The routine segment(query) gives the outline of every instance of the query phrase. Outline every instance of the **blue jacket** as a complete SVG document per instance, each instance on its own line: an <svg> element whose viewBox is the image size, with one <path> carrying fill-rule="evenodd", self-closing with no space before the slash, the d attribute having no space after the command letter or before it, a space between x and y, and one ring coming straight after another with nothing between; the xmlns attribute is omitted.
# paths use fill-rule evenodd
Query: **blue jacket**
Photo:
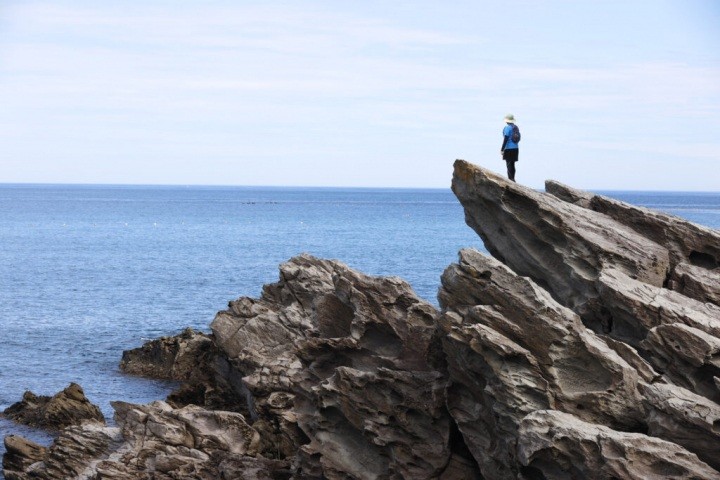
<svg viewBox="0 0 720 480"><path fill-rule="evenodd" d="M517 149L519 148L518 144L512 141L512 130L513 132L512 124L507 124L503 129L503 134L504 138L502 150L506 150Z"/></svg>

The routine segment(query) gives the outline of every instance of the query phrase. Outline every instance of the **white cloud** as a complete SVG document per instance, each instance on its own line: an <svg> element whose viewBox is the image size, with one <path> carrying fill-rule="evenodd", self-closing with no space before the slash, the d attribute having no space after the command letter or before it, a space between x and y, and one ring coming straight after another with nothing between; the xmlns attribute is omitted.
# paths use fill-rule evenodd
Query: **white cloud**
<svg viewBox="0 0 720 480"><path fill-rule="evenodd" d="M720 131L720 64L688 65L675 60L634 62L626 58L611 66L503 58L493 53L501 43L488 43L488 33L432 27L338 9L288 5L219 7L178 5L172 8L95 4L81 8L58 4L17 4L3 11L7 39L0 48L0 125L0 149L39 162L50 151L70 150L77 157L97 155L106 147L130 156L134 145L141 154L175 158L251 157L282 158L296 154L299 162L325 162L332 157L363 158L387 149L400 161L445 162L466 152L496 152L499 142L498 124L505 113L513 111L521 121L528 153L544 159L561 151L584 150L603 158L608 152L641 152L710 159L720 146L713 140L693 140L694 122L701 118L706 131ZM640 140L632 139L637 127L643 129ZM402 168L390 174L401 181ZM13 179L7 171L0 181ZM308 169L287 176L307 174Z"/></svg>

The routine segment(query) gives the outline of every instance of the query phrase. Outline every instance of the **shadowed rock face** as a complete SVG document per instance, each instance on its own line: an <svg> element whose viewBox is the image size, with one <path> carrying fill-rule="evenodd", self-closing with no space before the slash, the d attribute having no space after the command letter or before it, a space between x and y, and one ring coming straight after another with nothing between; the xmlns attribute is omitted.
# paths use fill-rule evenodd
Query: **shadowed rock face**
<svg viewBox="0 0 720 480"><path fill-rule="evenodd" d="M177 408L192 404L204 406L210 409L233 411L249 415L248 397L249 393L238 373L230 367L227 357L217 347L212 336L188 329L173 337L163 337L148 342L139 348L123 352L120 368L123 372L140 376L182 382L179 388L172 392L167 399L168 403Z"/></svg>
<svg viewBox="0 0 720 480"><path fill-rule="evenodd" d="M650 213L617 203L601 213L595 195L556 186L559 197L530 190L464 161L456 161L453 189L465 208L467 223L480 234L495 259L468 248L441 274L440 311L418 298L404 281L393 277L369 277L338 262L300 255L281 265L279 282L264 287L260 298L240 298L216 315L210 336L190 331L154 341L122 357L125 371L182 381L182 386L165 402L137 405L114 402L116 428L89 423L66 428L47 450L16 437L6 439L5 471L9 480L30 478L157 479L193 478L304 479L573 479L577 478L684 479L720 479L720 317L715 292L720 291L713 247L717 233L690 225L658 223Z"/></svg>

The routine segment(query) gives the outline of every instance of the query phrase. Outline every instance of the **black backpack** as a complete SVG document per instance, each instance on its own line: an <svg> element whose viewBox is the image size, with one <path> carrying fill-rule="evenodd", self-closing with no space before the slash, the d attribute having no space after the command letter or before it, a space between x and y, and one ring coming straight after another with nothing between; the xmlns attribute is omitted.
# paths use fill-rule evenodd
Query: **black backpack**
<svg viewBox="0 0 720 480"><path fill-rule="evenodd" d="M511 124L512 130L512 132L510 138L513 142L517 144L521 139L521 135L519 129L516 124Z"/></svg>

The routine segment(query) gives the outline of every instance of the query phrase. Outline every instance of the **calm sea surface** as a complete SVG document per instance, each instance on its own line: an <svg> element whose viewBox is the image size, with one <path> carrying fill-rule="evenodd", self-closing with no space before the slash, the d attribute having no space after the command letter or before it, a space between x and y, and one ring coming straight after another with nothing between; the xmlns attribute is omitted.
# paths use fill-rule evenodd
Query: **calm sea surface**
<svg viewBox="0 0 720 480"><path fill-rule="evenodd" d="M123 350L140 346L145 340L178 333L187 326L206 331L216 312L237 296L259 296L263 284L277 281L277 265L304 251L323 258L339 259L351 267L371 275L397 275L408 281L420 296L435 304L440 275L446 266L455 261L458 250L467 246L483 250L482 242L465 223L462 208L449 190L245 188L239 187L171 187L0 185L0 411L20 399L25 390L50 396L73 382L81 384L90 400L99 405L107 417L113 414L108 402L118 399L140 403L164 398L173 385L122 375L117 367ZM626 202L661 210L716 229L720 228L720 193L603 192ZM49 440L43 434L0 419L0 435L21 434L43 443Z"/></svg>

